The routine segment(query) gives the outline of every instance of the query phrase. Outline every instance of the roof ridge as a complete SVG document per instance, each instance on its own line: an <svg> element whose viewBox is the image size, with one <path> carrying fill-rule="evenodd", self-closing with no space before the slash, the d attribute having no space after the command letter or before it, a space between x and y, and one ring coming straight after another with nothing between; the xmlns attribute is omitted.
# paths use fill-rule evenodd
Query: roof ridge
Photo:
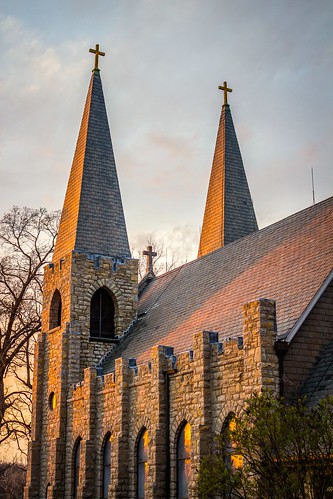
<svg viewBox="0 0 333 499"><path fill-rule="evenodd" d="M105 372L112 368L115 358L121 355L128 357L136 357L139 363L148 358L151 346L161 344L175 347L174 354L191 349L194 333L205 330L218 331L220 340L226 337L238 337L243 328L242 315L242 306L263 296L277 301L276 318L278 338L283 339L295 324L304 314L305 310L313 299L327 274L332 271L333 261L332 245L333 235L331 230L333 211L333 196L313 206L307 207L300 211L257 232L201 258L184 264L178 268L156 278L142 295L139 302L140 319L125 340L119 344L119 348L104 365Z"/></svg>
<svg viewBox="0 0 333 499"><path fill-rule="evenodd" d="M288 216L262 228L257 231L242 237L236 240L231 243L229 243L227 247L233 246L237 244L241 241L243 241L248 238L258 237L258 235L273 229L280 224L282 224L288 220L298 216L302 213L308 211L317 209L318 206L324 204L329 201L333 201L333 195L315 204L300 210L299 211L289 215ZM221 248L219 248L208 254L186 263L192 263L200 258L204 258L208 256L213 253L220 251L225 250L225 246Z"/></svg>
<svg viewBox="0 0 333 499"><path fill-rule="evenodd" d="M156 280L163 278L169 275L173 272L177 271L184 267L195 264L199 260L206 258L209 258L213 254L224 251L230 251L230 248L240 243L241 240L243 242L247 239L252 238L259 237L259 235L274 229L280 224L282 224L286 221L298 216L302 213L308 211L315 210L322 205L329 202L333 202L333 195L315 204L300 210L299 211L289 215L288 216L262 228L254 232L236 240L229 244L204 255L182 264L180 266L156 276Z"/></svg>

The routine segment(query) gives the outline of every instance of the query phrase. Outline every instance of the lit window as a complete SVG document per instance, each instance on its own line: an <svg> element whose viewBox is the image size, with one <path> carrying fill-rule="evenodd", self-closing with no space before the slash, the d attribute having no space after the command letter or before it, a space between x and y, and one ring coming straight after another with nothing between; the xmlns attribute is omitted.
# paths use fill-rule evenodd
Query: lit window
<svg viewBox="0 0 333 499"><path fill-rule="evenodd" d="M185 423L183 426L178 439L177 446L177 499L187 499L189 496L189 486L191 479L191 427L189 423Z"/></svg>
<svg viewBox="0 0 333 499"><path fill-rule="evenodd" d="M114 338L114 319L115 309L113 299L106 289L100 287L94 294L91 301L90 318L90 334L92 337L107 338Z"/></svg>
<svg viewBox="0 0 333 499"><path fill-rule="evenodd" d="M108 488L110 483L111 477L111 436L112 435L108 434L105 440L103 452L103 499L107 499L108 497Z"/></svg>
<svg viewBox="0 0 333 499"><path fill-rule="evenodd" d="M243 457L236 452L237 443L233 439L232 435L236 428L236 419L234 414L230 413L226 419L223 426L222 433L224 441L224 451L223 449L224 456L224 460L228 468L235 470L240 469L243 465Z"/></svg>
<svg viewBox="0 0 333 499"><path fill-rule="evenodd" d="M137 499L145 499L145 485L147 480L148 472L148 443L149 439L148 432L145 428L141 434L138 444L137 451Z"/></svg>

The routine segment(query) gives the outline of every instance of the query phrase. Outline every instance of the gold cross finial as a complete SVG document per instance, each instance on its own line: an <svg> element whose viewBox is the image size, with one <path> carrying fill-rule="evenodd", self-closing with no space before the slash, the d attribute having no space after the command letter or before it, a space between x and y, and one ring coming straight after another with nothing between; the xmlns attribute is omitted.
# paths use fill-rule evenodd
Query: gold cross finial
<svg viewBox="0 0 333 499"><path fill-rule="evenodd" d="M95 49L91 49L90 47L89 51L90 53L94 53L95 55L95 66L93 70L98 70L99 72L98 63L98 57L101 56L105 56L105 53L100 51L99 50L99 44L96 44L96 48Z"/></svg>
<svg viewBox="0 0 333 499"><path fill-rule="evenodd" d="M232 92L232 89L227 87L227 82L225 82L224 81L223 86L220 86L217 88L224 91L224 105L226 105L228 104L227 99L227 94L228 92Z"/></svg>

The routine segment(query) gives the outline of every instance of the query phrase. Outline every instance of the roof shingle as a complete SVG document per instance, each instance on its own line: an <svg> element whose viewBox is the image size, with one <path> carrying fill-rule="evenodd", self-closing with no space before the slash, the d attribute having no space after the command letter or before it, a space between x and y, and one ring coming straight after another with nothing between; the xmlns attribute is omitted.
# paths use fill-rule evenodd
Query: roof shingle
<svg viewBox="0 0 333 499"><path fill-rule="evenodd" d="M91 78L69 180L62 212L60 225L53 257L53 261L57 261L67 253L74 250L89 253L118 257L130 257L130 252L124 215L109 127L100 75L96 69Z"/></svg>
<svg viewBox="0 0 333 499"><path fill-rule="evenodd" d="M225 104L222 108L218 131L206 203L202 229L199 246L198 257L205 255L219 248L251 233L258 230L257 223L241 154L229 105Z"/></svg>
<svg viewBox="0 0 333 499"><path fill-rule="evenodd" d="M288 333L323 283L333 267L333 197L274 224L156 278L142 293L139 300L139 319L127 337L123 338L119 345L104 363L105 372L113 369L114 359L121 356L137 358L138 362L147 361L151 347L158 344L174 347L175 353L191 349L193 333L204 330L218 331L220 338L242 335L242 305L250 301L260 298L275 299L277 306L277 329L280 337Z"/></svg>

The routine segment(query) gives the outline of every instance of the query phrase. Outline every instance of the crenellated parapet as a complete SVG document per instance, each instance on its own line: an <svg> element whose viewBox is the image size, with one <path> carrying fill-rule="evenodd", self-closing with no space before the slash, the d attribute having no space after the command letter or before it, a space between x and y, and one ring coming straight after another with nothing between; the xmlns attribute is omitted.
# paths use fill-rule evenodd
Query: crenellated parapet
<svg viewBox="0 0 333 499"><path fill-rule="evenodd" d="M193 455L192 472L195 478L201 457L207 453L213 441L213 434L221 429L229 412L241 412L247 398L255 391L260 392L264 386L275 390L277 385L278 360L273 350L276 336L275 317L275 304L273 300L260 299L243 306L243 329L237 337L227 338L215 331L204 331L194 334L191 350L175 353L173 347L160 345L152 348L147 361L140 363L134 359L116 358L114 372L102 374L100 367L85 368L83 378L74 378L76 348L68 351L68 373L72 380L67 396L67 416L66 459L71 458L77 439L82 439L81 458L84 462L80 490L83 498L88 490L94 489L97 496L101 481L101 455L100 447L108 434L112 439L112 471L114 478L110 486L111 497L135 497L136 469L135 451L139 436L145 428L149 433L149 474L147 483L151 498L162 498L168 482L172 498L176 492L176 445L180 429L185 421L191 425ZM81 334L75 335L68 325L63 337L67 335L69 343L75 337L77 342L82 345ZM73 470L67 461L66 472L66 484L73 482ZM42 340L38 348L46 350ZM70 489L66 488L66 497L70 496ZM87 259L81 258L79 265L83 264ZM190 497L196 497L194 488Z"/></svg>

